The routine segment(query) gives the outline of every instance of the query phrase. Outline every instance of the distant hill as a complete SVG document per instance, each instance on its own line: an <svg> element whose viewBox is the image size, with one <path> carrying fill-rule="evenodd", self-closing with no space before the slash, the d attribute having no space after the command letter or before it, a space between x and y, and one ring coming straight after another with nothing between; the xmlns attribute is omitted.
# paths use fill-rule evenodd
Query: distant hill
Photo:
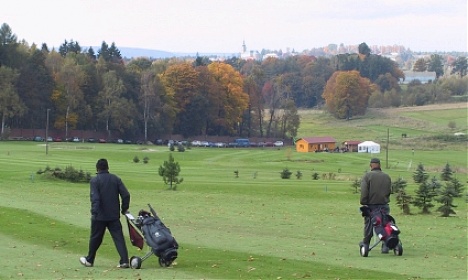
<svg viewBox="0 0 468 280"><path fill-rule="evenodd" d="M123 47L119 49L122 56L122 57L127 58L139 57L158 58L168 58L178 56L180 56L176 54L171 52L156 50L145 49L139 48L135 48Z"/></svg>
<svg viewBox="0 0 468 280"><path fill-rule="evenodd" d="M186 57L188 56L193 57L197 56L197 53L177 53L158 50L145 49L141 48L121 47L119 49L121 54L123 58L145 57L157 59L161 58L182 57ZM198 53L199 56L218 57L230 57L237 56L240 54L234 53ZM95 47L96 50L99 50L100 47Z"/></svg>

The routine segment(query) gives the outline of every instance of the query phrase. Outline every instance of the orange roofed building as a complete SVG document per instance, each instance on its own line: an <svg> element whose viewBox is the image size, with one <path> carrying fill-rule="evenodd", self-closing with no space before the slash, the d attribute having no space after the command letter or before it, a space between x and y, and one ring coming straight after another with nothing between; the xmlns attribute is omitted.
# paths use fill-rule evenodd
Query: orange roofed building
<svg viewBox="0 0 468 280"><path fill-rule="evenodd" d="M308 152L329 151L334 150L336 146L336 140L332 137L304 137L306 138L301 138L297 140L295 144L296 146L296 151L299 152Z"/></svg>

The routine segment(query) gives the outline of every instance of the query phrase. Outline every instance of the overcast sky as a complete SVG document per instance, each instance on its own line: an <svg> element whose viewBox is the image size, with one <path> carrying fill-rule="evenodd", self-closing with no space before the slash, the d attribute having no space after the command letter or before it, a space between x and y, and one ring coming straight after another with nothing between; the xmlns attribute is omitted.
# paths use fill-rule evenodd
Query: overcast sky
<svg viewBox="0 0 468 280"><path fill-rule="evenodd" d="M47 0L0 0L0 24L7 23L20 40L38 44L46 43L51 48L57 48L66 40L78 41L82 47L99 46L104 40L110 45L113 41L118 48L131 47L177 52L200 52L239 53L244 39L248 50L280 50L293 49L297 51L334 44L357 45L364 42L370 45L402 45L414 51L467 51L467 0L250 0Z"/></svg>

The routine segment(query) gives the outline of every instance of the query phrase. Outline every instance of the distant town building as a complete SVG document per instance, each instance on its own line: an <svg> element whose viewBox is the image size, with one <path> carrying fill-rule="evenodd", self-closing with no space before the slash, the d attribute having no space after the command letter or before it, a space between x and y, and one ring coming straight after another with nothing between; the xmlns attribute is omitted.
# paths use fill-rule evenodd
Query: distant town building
<svg viewBox="0 0 468 280"><path fill-rule="evenodd" d="M248 51L247 49L247 45L246 47L245 41L243 41L242 50L242 51L240 54L240 58L246 60L261 60L261 56L259 52L257 51L252 51L254 50Z"/></svg>

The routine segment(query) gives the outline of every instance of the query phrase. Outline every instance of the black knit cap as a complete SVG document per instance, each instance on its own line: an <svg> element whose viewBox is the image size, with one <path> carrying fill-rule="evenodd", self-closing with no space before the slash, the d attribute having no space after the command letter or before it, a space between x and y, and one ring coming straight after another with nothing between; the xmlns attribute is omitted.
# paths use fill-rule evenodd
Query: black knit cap
<svg viewBox="0 0 468 280"><path fill-rule="evenodd" d="M380 164L380 160L377 158L372 158L370 162L371 163L376 163Z"/></svg>

